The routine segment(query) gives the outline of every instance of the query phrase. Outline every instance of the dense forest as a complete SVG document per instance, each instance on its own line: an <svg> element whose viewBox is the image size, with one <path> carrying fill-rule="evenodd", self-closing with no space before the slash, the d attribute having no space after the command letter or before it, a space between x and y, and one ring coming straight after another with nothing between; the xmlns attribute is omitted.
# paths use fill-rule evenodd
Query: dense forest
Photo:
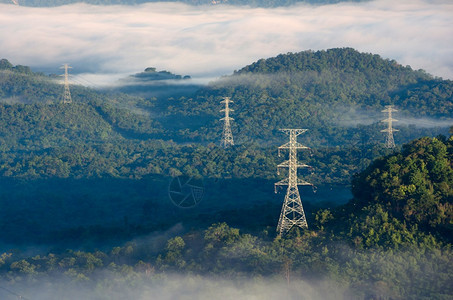
<svg viewBox="0 0 453 300"><path fill-rule="evenodd" d="M318 187L318 192L306 191L313 207L331 207L347 202L351 196L349 186L352 176L366 167L373 159L391 152L382 146L383 139L380 109L392 99L399 105L413 106L412 115L421 118L430 110L432 118L444 119L452 104L452 83L371 54L366 54L347 48L313 52L291 53L257 62L185 96L174 98L135 95L133 89L127 94L112 90L99 91L75 85L71 87L73 104L62 104L62 89L55 76L35 73L25 66L15 66L5 59L0 61L0 173L2 177L2 205L10 208L1 212L7 243L23 243L28 240L53 243L64 231L77 229L102 239L111 228L122 228L125 219L141 228L142 232L164 229L182 220L197 227L222 220L240 228L245 225L238 216L253 209L261 202L278 208L272 188L273 182L283 178L276 173L276 166L282 159L277 156L277 147L287 139L278 129L286 126L310 128L299 140L313 149L300 154L300 158L314 168L302 175ZM205 201L191 214L167 213L172 204L168 201L167 186L171 178L179 175L204 178L210 201ZM219 147L221 129L220 100L224 95L233 98L233 132L237 146L227 149ZM447 135L448 128L410 126L401 126L395 136L397 144L421 136ZM369 106L379 113L370 124L348 124L355 116L340 120L348 111L348 106L366 113ZM136 74L130 78L162 77L183 78L169 72L147 68L144 72ZM267 213L255 216L256 224L271 225L275 219ZM256 187L256 197L237 191L248 186ZM67 201L85 205L63 206L67 211L62 214L57 213ZM432 97L421 106L418 98ZM216 211L208 218L199 218L209 211ZM89 227L98 226L104 228L97 233ZM342 79L351 77L350 84L345 85ZM88 214L85 207L97 207ZM66 219L65 214L74 215L74 219ZM108 225L99 215L110 220ZM31 231L37 223L40 229ZM48 189L60 190L49 194ZM336 75L324 76L328 72Z"/></svg>
<svg viewBox="0 0 453 300"><path fill-rule="evenodd" d="M379 121L383 119L381 111L385 105L393 104L400 110L395 117L403 122L405 118L414 119L430 117L438 119L451 119L453 88L453 81L433 77L422 70L414 71L408 66L404 67L394 61L383 59L377 55L362 53L350 48L283 54L266 60L262 59L211 84L208 88L200 90L194 97L177 99L170 105L165 106L169 114L178 116L182 117L189 115L198 120L202 119L208 122L207 126L196 124L186 130L185 135L214 138L212 129L218 121L219 97L228 96L234 101L233 105L237 139L242 142L276 143L275 138L279 139L278 128L310 128L305 139L311 146L334 146L355 143L371 143L382 138L378 129ZM423 135L433 135L428 128L414 127L418 125L416 119L401 125L395 123L400 131L395 137L401 144ZM448 134L444 128L443 134Z"/></svg>
<svg viewBox="0 0 453 300"><path fill-rule="evenodd" d="M256 232L234 228L223 222L200 229L185 230L182 235L174 235L180 228L172 228L173 234L168 231L103 251L70 251L25 257L21 253L5 252L0 259L0 271L9 288L26 291L38 290L38 300L43 294L51 300L61 296L62 285L76 287L90 293L87 299L121 299L130 295L143 298L149 290L156 289L156 285L167 285L171 291L161 291L163 295L198 289L197 296L202 289L209 297L219 292L228 297L229 290L224 290L225 279L233 282L239 278L256 278L255 282L262 289L270 282L283 282L279 288L285 290L289 298L299 298L302 292L309 298L320 299L449 299L453 293L451 285L453 256L451 252L453 180L453 137L447 138L422 138L404 146L403 150L378 159L365 170L354 177L353 200L337 208L313 211L309 230L294 230L284 237L276 236L274 227L268 226ZM183 291L174 286L173 276L178 273L182 282L189 280L190 284L181 283ZM201 278L218 278L218 284L205 286L211 282ZM302 284L312 288L302 291L298 289ZM272 294L266 294L263 299L273 299Z"/></svg>
<svg viewBox="0 0 453 300"><path fill-rule="evenodd" d="M192 86L168 97L170 87L160 83L147 90L148 82L163 82L168 79L184 81L183 76L150 68L127 79L121 89L97 90L71 84L72 103L62 103L63 88L56 76L33 72L30 68L0 60L0 244L0 298L13 299L15 290L29 298L37 290L38 299L122 299L131 295L139 297L162 285L174 291L175 273L190 282L196 291L201 281L210 296L219 286L208 278L217 278L235 291L245 289L238 278L254 279L246 283L262 291L271 281L288 287L288 297L297 298L303 285L325 293L313 295L313 299L424 299L451 297L451 256L453 177L452 164L453 140L449 131L453 101L453 83L376 55L344 48L284 54L256 62L205 86ZM288 138L278 130L287 127L310 129L298 141L312 149L299 153L299 159L313 167L299 174L317 188L300 188L310 230L296 230L285 237L277 237L275 232L284 192L274 193L273 184L286 175L276 173L276 166L286 158L279 157L277 149ZM172 183L178 176L197 179L203 190L202 201L193 207L180 208L171 201ZM233 133L236 145L226 149L220 147L221 121L220 102L226 95L233 100ZM383 106L396 105L396 150L383 147ZM87 295L63 296L67 285L77 290L87 291ZM417 121L425 118L440 126L425 126Z"/></svg>

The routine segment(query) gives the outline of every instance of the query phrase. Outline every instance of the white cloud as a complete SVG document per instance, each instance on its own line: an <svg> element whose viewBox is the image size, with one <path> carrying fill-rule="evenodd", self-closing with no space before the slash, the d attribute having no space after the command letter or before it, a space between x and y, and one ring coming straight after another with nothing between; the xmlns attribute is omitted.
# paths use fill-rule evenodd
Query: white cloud
<svg viewBox="0 0 453 300"><path fill-rule="evenodd" d="M352 47L361 51L379 54L385 58L394 59L404 65L409 64L415 69L421 68L436 76L453 79L453 5L452 1L406 0L401 1L379 0L365 3L348 3L320 6L299 5L290 7L269 9L225 6L191 6L175 3L152 3L136 6L96 6L79 4L50 8L34 8L0 4L0 57L6 58L15 64L29 65L33 68L58 73L61 63L70 63L73 67L72 73L83 72L106 74L136 73L150 66L196 77L215 77L227 74L259 59L274 56L280 53L297 52L309 49L317 50L338 47Z"/></svg>

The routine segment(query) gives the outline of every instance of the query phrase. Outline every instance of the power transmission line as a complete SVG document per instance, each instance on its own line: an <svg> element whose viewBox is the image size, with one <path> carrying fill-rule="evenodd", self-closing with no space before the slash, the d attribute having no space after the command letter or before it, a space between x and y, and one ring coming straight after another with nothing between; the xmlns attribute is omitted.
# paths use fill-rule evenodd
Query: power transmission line
<svg viewBox="0 0 453 300"><path fill-rule="evenodd" d="M224 97L222 101L220 102L225 104L225 108L219 111L221 112L225 112L225 117L220 119L220 120L224 120L224 124L222 138L221 145L225 148L229 147L234 145L233 137L231 129L230 122L231 120L235 120L233 118L229 117L229 112L234 110L229 108L229 103L233 103L232 102L229 97Z"/></svg>
<svg viewBox="0 0 453 300"><path fill-rule="evenodd" d="M382 110L383 113L387 113L388 115L387 119L382 120L381 122L388 123L387 129L381 130L381 132L387 132L385 144L386 148L394 148L395 146L394 138L392 133L400 130L395 129L392 127L392 123L399 120L397 120L392 118L392 112L397 112L397 110L393 108L393 105L388 105L387 104L386 109Z"/></svg>
<svg viewBox="0 0 453 300"><path fill-rule="evenodd" d="M69 88L68 71L69 68L73 68L67 64L63 64L63 66L59 68L64 70L65 71L64 75L60 75L63 76L64 76L64 90L63 99L63 103L71 103L72 101L72 100Z"/></svg>
<svg viewBox="0 0 453 300"><path fill-rule="evenodd" d="M307 168L311 167L297 161L297 149L311 149L297 142L297 136L307 131L307 129L279 129L283 132L289 135L290 141L278 148L280 157L280 149L289 149L289 160L288 160L277 166L277 168L288 168L289 172L288 177L276 183L275 184L275 193L277 186L286 185L288 186L281 212L277 228L277 232L281 235L285 235L289 230L295 226L302 228L308 228L308 226L302 204L298 188L298 185L309 185L313 186L312 184L301 179L298 179L297 174L297 168Z"/></svg>
<svg viewBox="0 0 453 300"><path fill-rule="evenodd" d="M79 74L72 77L72 81L78 82L80 85L90 87L96 88L100 88L101 86L87 79Z"/></svg>
<svg viewBox="0 0 453 300"><path fill-rule="evenodd" d="M29 298L27 298L19 294L4 287L0 286L0 289L4 290L10 294L16 296L18 299L29 300Z"/></svg>

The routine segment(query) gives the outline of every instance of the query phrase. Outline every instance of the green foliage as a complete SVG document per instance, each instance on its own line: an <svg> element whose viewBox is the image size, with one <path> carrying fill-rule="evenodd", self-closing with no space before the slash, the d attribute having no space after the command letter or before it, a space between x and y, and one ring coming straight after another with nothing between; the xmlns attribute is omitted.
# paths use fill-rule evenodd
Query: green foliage
<svg viewBox="0 0 453 300"><path fill-rule="evenodd" d="M284 126L310 125L310 130L299 141L314 148L311 153L300 153L300 159L314 167L313 171L299 174L316 185L339 184L341 192L331 191L324 196L330 203L307 205L308 212L315 210L314 206L336 205L347 200L345 191L352 175L362 170L375 158L389 152L373 142L379 137L379 126L339 127L331 123L338 115L336 104L362 104L380 109L382 102L378 96L368 96L368 92L392 94L394 90L404 91L406 87L416 88L418 82L429 82L431 77L423 72L416 72L374 55L360 53L351 49L331 49L333 50L282 55L253 64L200 91L195 97L175 99L145 99L112 92L103 92L72 85L73 104L61 104L62 86L54 81L55 77L31 73L2 59L0 74L0 172L2 176L0 205L3 227L9 242L18 241L56 240L67 235L78 236L90 245L95 237L103 241L117 230L122 239L145 231L169 226L179 218L197 226L226 221L235 226L246 227L272 225L279 209L272 194L272 182L282 178L276 175L276 165L283 160L277 156L276 146L287 140L277 129ZM216 191L208 208L193 215L176 214L170 218L164 214L169 196L158 191L168 189L162 182L180 174L208 179ZM234 95L235 114L234 133L238 146L224 149L207 142L217 141L221 128L218 122L219 96ZM448 88L437 89L438 107L448 108ZM411 128L406 135L402 129L397 135L407 138L412 134L419 136L424 132ZM241 216L255 210L264 211L245 222ZM320 217L318 227L326 229L331 220ZM359 79L356 86L342 82L348 76ZM133 225L122 226L126 215L132 215ZM442 163L432 162L438 174L442 174ZM89 207L96 207L83 217L80 212ZM448 213L449 206L440 206L438 210ZM439 184L439 188L448 193L448 185ZM445 87L450 82L432 79ZM65 213L80 216L74 219L64 217ZM429 197L423 200L431 208L432 201ZM56 224L54 233L49 232L52 222ZM77 203L80 207L69 208L68 203ZM286 115L291 115L288 123L282 123ZM344 95L335 100L330 95ZM248 192L251 187L255 193L252 197ZM136 186L145 192L134 192ZM446 219L439 214L439 223ZM97 183L105 189L94 188ZM113 209L114 202L119 208Z"/></svg>
<svg viewBox="0 0 453 300"><path fill-rule="evenodd" d="M239 235L239 230L234 228L230 228L226 223L218 223L220 224L215 224L207 229L204 235L204 240L208 243L214 246L229 245L233 243L238 239Z"/></svg>
<svg viewBox="0 0 453 300"><path fill-rule="evenodd" d="M14 66L6 59L1 59L0 62L0 70L12 70Z"/></svg>
<svg viewBox="0 0 453 300"><path fill-rule="evenodd" d="M431 77L423 72L416 72L375 55L365 54L347 48L315 52L309 51L262 60L245 68L201 91L193 98L150 100L120 94L102 93L78 86L71 87L74 103L67 105L61 103L62 87L50 77L35 73L25 74L3 59L0 75L0 99L5 103L0 105L0 132L1 174L8 177L36 178L57 177L97 177L110 176L128 178L139 178L151 174L173 175L182 173L193 176L248 178L275 178L275 147L284 141L284 135L278 133L278 128L289 126L302 127L306 126L311 129L303 138L303 143L315 148L312 156L303 158L316 169L311 179L316 184L335 183L348 184L350 176L366 167L372 159L386 152L374 144L376 139L382 139L378 125L350 127L342 127L332 123L345 110L344 105L357 105L380 108L383 103L377 93L388 93L392 90L405 91L402 86L416 86L420 80L429 81ZM236 107L233 129L237 143L243 146L225 150L205 142L218 141L221 128L217 120L219 107L218 96L233 95ZM438 129L424 130L409 127L398 132L397 141L424 134L432 135ZM436 107L448 110L448 93L439 87ZM358 76L357 84L367 83L360 87L342 82L349 76ZM176 144L172 142L203 141L203 145L195 144L188 146ZM432 80L448 87L449 81ZM321 85L311 92L314 80ZM324 76L323 71L337 75ZM349 95L337 100L336 95ZM419 111L433 111L422 107ZM313 95L307 98L307 91Z"/></svg>
<svg viewBox="0 0 453 300"><path fill-rule="evenodd" d="M25 258L11 254L3 254L0 266L0 277L13 278L17 282L39 278L52 281L51 274L58 272L73 283L101 285L95 271L104 268L116 276L120 276L127 286L133 286L145 279L172 271L212 276L217 275L232 277L244 276L257 278L271 274L289 281L300 278L312 282L317 280L333 282L344 288L345 298L372 299L382 298L411 299L449 298L453 293L451 282L453 257L450 242L442 237L442 231L434 232L432 220L436 221L434 229L451 221L451 217L420 216L416 223L404 213L404 206L396 206L391 203L413 205L400 191L394 190L392 177L399 175L402 186L408 179L416 188L410 195L416 192L418 187L432 186L421 191L439 196L434 198L450 205L452 137L448 140L440 137L419 139L403 147L402 151L377 160L354 179L354 201L335 209L323 209L315 213L315 230L295 230L283 237L274 238L266 234L259 236L249 233L243 233L224 222L211 225L205 230L191 231L168 239L157 251L150 253L150 249L156 247L146 243L113 248L109 253L76 251ZM422 213L430 213L429 205ZM425 199L420 195L419 201Z"/></svg>
<svg viewBox="0 0 453 300"><path fill-rule="evenodd" d="M348 236L357 248L363 248L376 248L393 249L397 250L401 247L407 247L413 245L417 246L417 231L416 227L408 229L405 224L395 218L389 218L389 214L379 205L372 205L357 212L358 217L348 222L349 230ZM433 246L424 244L424 246Z"/></svg>
<svg viewBox="0 0 453 300"><path fill-rule="evenodd" d="M437 138L422 138L405 145L400 153L396 153L376 161L363 172L355 177L352 184L354 197L353 205L358 209L371 203L385 207L390 217L395 217L403 220L411 225L417 225L424 229L438 233L445 237L451 237L453 221L453 170L452 166L453 156L451 151L453 139Z"/></svg>
<svg viewBox="0 0 453 300"><path fill-rule="evenodd" d="M183 258L182 252L185 246L185 243L182 237L177 236L167 241L166 253L162 261L160 257L158 259L158 266L160 263L162 269L167 269L171 266L175 267L179 269L183 268L186 264Z"/></svg>
<svg viewBox="0 0 453 300"><path fill-rule="evenodd" d="M229 278L269 278L276 282L286 280L290 287L301 280L309 283L312 290L323 287L316 286L318 281L331 283L343 287L344 295L335 295L339 299L376 299L380 298L405 299L449 298L453 291L450 284L453 264L451 249L437 246L431 249L422 248L415 246L404 249L394 249L384 250L370 249L366 250L350 248L341 243L327 241L314 230L292 237L273 239L263 238L247 233L241 233L225 224L214 224L204 233L222 232L220 240L230 242L218 244L216 253L212 251L211 236L206 240L202 233L189 232L185 235L170 238L157 254L145 259L130 255L131 252L115 248L109 254L99 251L92 252L68 251L64 253L30 257L24 259L17 255L8 255L8 261L0 269L0 277L9 280L8 287L13 288L22 282L30 284L37 282L51 287L55 285L55 275L59 276L59 281L64 280L66 288L74 286L86 289L94 293L93 286L100 293L110 293L116 284L127 290L115 291L119 295L130 293L129 289L156 284L165 284L165 278L171 271L198 276ZM123 255L130 257L125 264L119 261ZM380 217L385 215L381 212L376 212ZM234 238L223 239L232 234ZM332 293L339 292L336 287Z"/></svg>
<svg viewBox="0 0 453 300"><path fill-rule="evenodd" d="M317 229L318 227L320 231L324 230L324 226L326 223L334 218L330 210L328 209L320 209L316 214L315 218Z"/></svg>

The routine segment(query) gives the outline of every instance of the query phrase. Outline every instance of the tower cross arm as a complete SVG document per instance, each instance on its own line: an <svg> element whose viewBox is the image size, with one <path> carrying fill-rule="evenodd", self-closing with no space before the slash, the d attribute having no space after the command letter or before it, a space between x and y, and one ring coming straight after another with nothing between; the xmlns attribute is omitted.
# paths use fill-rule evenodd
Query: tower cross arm
<svg viewBox="0 0 453 300"><path fill-rule="evenodd" d="M288 160L276 166L279 168L288 168L286 167L294 166L300 168L310 168L312 167L308 165L303 163L296 162L295 164L291 164L289 160Z"/></svg>
<svg viewBox="0 0 453 300"><path fill-rule="evenodd" d="M225 97L224 100L220 101L220 103L233 103L235 102L228 97Z"/></svg>
<svg viewBox="0 0 453 300"><path fill-rule="evenodd" d="M380 122L397 122L398 120L391 118L387 118L389 119L385 119Z"/></svg>
<svg viewBox="0 0 453 300"><path fill-rule="evenodd" d="M313 186L313 184L303 180L304 179L298 179L297 184L298 185L302 185Z"/></svg>
<svg viewBox="0 0 453 300"><path fill-rule="evenodd" d="M278 129L281 131L287 134L293 133L297 136L307 131L309 129Z"/></svg>
<svg viewBox="0 0 453 300"><path fill-rule="evenodd" d="M60 69L73 68L67 64L63 64L60 68Z"/></svg>
<svg viewBox="0 0 453 300"><path fill-rule="evenodd" d="M385 109L380 112L388 112L386 113L391 112L395 112L399 111L395 109L391 106L387 106L386 109Z"/></svg>
<svg viewBox="0 0 453 300"><path fill-rule="evenodd" d="M387 128L380 131L381 132L395 132L400 130L392 128L391 128Z"/></svg>
<svg viewBox="0 0 453 300"><path fill-rule="evenodd" d="M289 181L289 179L287 178L284 179L279 181L273 184L276 185L288 185Z"/></svg>
<svg viewBox="0 0 453 300"><path fill-rule="evenodd" d="M293 143L292 142L289 142L277 148L280 149L291 149L289 148L296 149L310 149L310 148L301 144L297 142Z"/></svg>
<svg viewBox="0 0 453 300"><path fill-rule="evenodd" d="M275 183L274 182L274 186L278 186L289 185L289 179L287 178L284 179ZM297 179L297 185L306 185L313 186L313 184L306 181L302 179Z"/></svg>

